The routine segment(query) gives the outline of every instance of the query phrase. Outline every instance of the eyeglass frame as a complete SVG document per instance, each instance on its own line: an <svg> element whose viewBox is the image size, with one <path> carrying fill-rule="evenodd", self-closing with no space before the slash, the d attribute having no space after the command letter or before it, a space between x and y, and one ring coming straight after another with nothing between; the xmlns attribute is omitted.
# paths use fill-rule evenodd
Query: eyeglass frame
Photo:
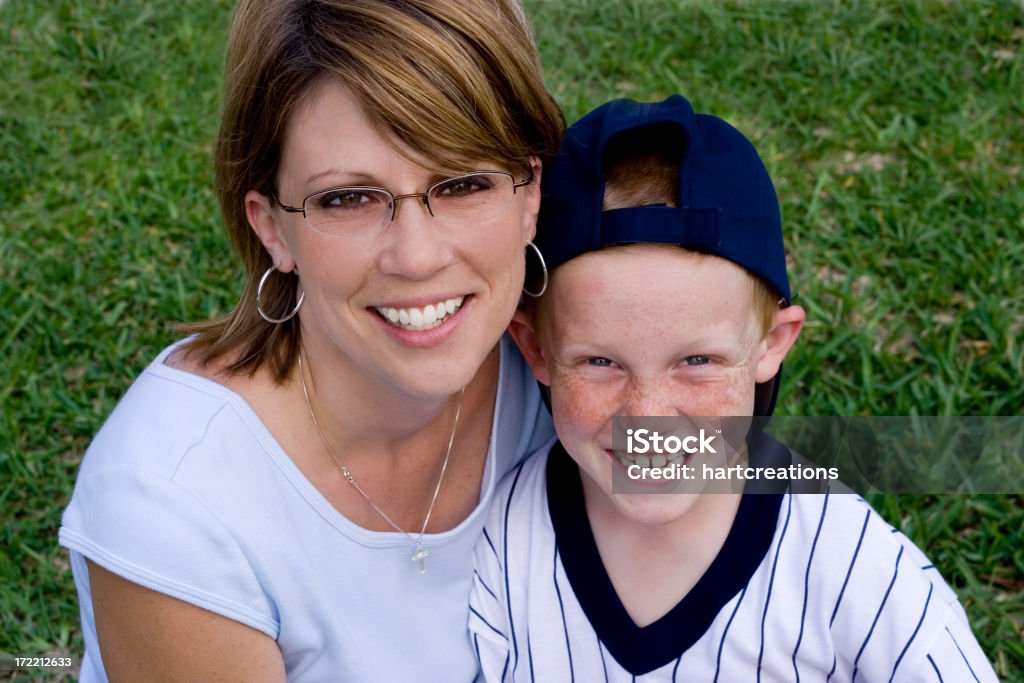
<svg viewBox="0 0 1024 683"><path fill-rule="evenodd" d="M407 198L419 197L431 218L436 218L430 205L429 198L430 192L438 186L451 181L483 174L499 174L507 176L512 180L513 197L518 188L524 187L533 183L535 176L532 168L530 168L528 177L522 181L517 182L514 175L508 171L488 170L479 170L441 179L433 183L423 193L411 193L396 195L385 188L372 186L341 186L331 187L316 191L304 197L301 207L290 206L281 201L274 190L270 194L270 198L287 213L302 213L307 226L314 231L331 237L333 233L326 233L319 230L310 223L305 208L306 203L310 198L325 193L346 190L382 192L391 198L390 202L391 210L389 219L378 228L383 228L393 222L398 209L398 201Z"/></svg>

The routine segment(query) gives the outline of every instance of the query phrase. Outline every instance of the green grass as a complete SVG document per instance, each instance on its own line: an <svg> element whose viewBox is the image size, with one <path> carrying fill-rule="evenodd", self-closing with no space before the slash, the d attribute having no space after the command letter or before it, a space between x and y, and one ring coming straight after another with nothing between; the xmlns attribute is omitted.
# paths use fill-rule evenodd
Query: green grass
<svg viewBox="0 0 1024 683"><path fill-rule="evenodd" d="M572 120L604 100L621 95L650 100L682 91L699 110L725 117L752 138L773 173L782 202L795 291L811 320L787 364L780 411L792 415L1023 415L1024 407L1024 191L1020 172L1024 156L1024 9L1019 2L688 2L665 0L528 0L550 87ZM84 448L134 376L174 335L171 322L203 318L230 308L238 294L240 272L220 231L210 162L230 1L6 0L0 8L0 401L0 652L82 652L75 595L56 533ZM961 596L979 638L1004 681L1024 681L1024 498L1017 496L875 496L875 506L925 550Z"/></svg>

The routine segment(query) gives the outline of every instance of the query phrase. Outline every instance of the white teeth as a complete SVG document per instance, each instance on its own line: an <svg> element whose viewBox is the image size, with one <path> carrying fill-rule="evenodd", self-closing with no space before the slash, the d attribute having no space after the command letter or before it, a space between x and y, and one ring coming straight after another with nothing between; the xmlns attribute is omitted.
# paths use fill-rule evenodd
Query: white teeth
<svg viewBox="0 0 1024 683"><path fill-rule="evenodd" d="M433 328L441 324L461 307L464 301L464 295L420 308L408 308L376 307L377 312L387 321L404 329L415 331L421 331Z"/></svg>
<svg viewBox="0 0 1024 683"><path fill-rule="evenodd" d="M662 455L657 455L652 457L650 461L651 467L656 468L662 468L666 465L667 461L666 457Z"/></svg>

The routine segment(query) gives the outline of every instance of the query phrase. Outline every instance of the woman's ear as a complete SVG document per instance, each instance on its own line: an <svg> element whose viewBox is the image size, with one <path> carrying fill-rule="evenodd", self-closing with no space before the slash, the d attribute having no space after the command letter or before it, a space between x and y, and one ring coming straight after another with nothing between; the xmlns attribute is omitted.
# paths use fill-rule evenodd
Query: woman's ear
<svg viewBox="0 0 1024 683"><path fill-rule="evenodd" d="M255 190L250 190L246 194L244 199L247 219L250 225L271 257L276 269L282 272L289 272L295 269L296 263L291 251L285 240L281 226L278 220L278 215L274 210L268 197Z"/></svg>
<svg viewBox="0 0 1024 683"><path fill-rule="evenodd" d="M803 307L792 305L776 311L773 323L763 341L760 355L757 362L756 371L756 383L766 382L776 375L783 360L796 341L805 321L806 315Z"/></svg>
<svg viewBox="0 0 1024 683"><path fill-rule="evenodd" d="M519 308L515 313L508 329L510 333L530 367L536 379L546 385L550 386L550 375L545 357L532 321L527 313Z"/></svg>
<svg viewBox="0 0 1024 683"><path fill-rule="evenodd" d="M526 201L526 209L524 213L524 232L525 240L533 240L536 234L536 225L540 207L541 189L542 163L538 157L531 157L530 168L534 178L531 183L516 191L525 191Z"/></svg>

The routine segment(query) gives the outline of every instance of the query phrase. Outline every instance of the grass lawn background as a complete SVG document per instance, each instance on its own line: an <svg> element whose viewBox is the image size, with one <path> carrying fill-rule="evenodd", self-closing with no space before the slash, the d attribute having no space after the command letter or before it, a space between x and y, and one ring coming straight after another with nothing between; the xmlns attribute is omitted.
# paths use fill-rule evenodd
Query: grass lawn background
<svg viewBox="0 0 1024 683"><path fill-rule="evenodd" d="M1024 415L1024 191L1020 185L1024 150L1024 6L1019 2L687 2L667 0L528 0L548 82L571 121L612 96L652 100L680 91L700 110L722 116L749 135L767 162L782 201L793 287L810 320L787 366L779 413L793 415ZM240 292L240 271L222 235L212 187L211 144L216 130L224 46L232 3L223 1L7 0L0 7L0 522L0 653L82 652L76 600L65 553L56 546L56 531L87 443L137 373L174 335L171 322L204 318L230 309ZM875 506L922 547L961 596L977 634L1003 681L1024 681L1024 501L1021 496L877 496Z"/></svg>

